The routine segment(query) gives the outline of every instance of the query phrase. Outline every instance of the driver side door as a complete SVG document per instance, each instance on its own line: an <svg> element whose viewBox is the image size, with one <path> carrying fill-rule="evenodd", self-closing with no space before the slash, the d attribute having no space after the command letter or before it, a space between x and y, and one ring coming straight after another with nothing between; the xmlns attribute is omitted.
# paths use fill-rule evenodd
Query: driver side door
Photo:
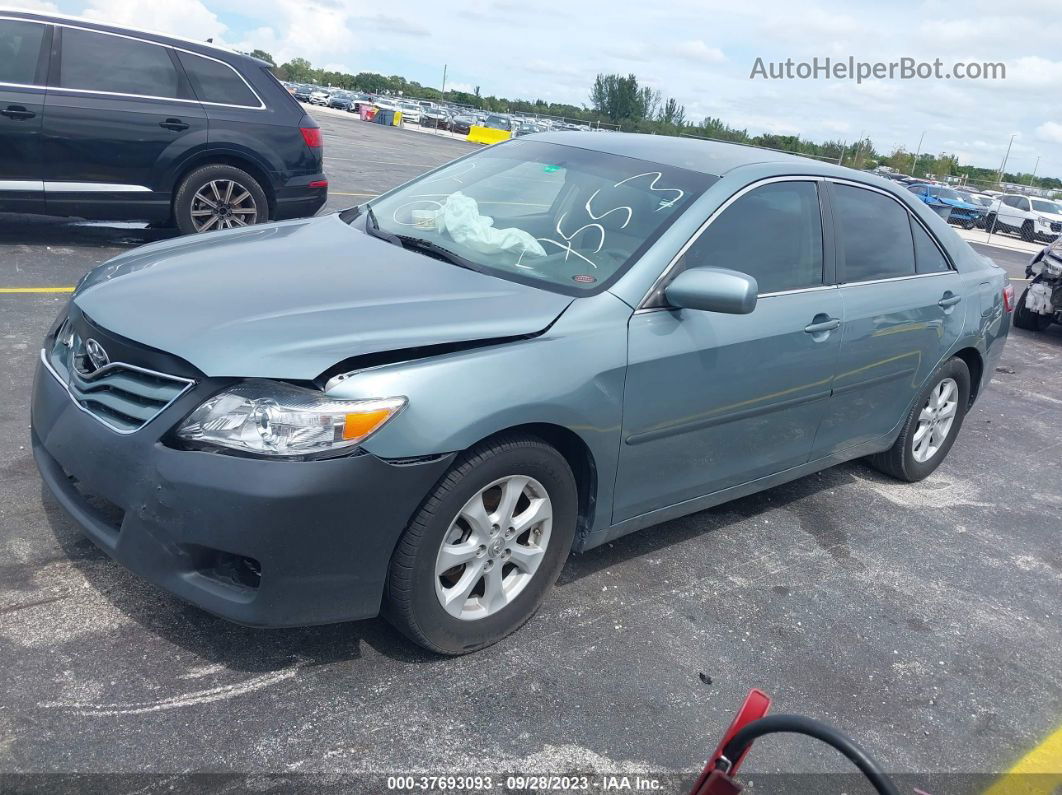
<svg viewBox="0 0 1062 795"><path fill-rule="evenodd" d="M828 223L824 231L819 180L780 178L752 186L732 197L686 246L669 276L687 268L720 267L741 271L757 278L760 293L754 312L743 316L660 306L643 307L634 313L628 326L629 354L613 522L618 522L761 478L807 462L827 406L838 361L843 305L833 281L833 260Z"/></svg>

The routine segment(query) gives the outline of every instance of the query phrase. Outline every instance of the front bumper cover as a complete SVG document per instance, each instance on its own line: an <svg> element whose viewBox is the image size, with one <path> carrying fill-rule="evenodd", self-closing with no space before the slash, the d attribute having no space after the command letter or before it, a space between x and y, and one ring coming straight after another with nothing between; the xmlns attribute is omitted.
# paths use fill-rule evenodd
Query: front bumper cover
<svg viewBox="0 0 1062 795"><path fill-rule="evenodd" d="M37 365L32 404L32 446L41 476L53 496L93 542L129 569L175 595L226 619L252 626L297 626L366 618L378 615L392 550L416 509L452 461L453 455L406 463L388 462L364 452L339 458L313 461L276 461L170 448L163 443L164 434L219 385L201 381L140 430L126 435L116 433L79 408L43 364ZM253 588L219 573L219 561L252 560L260 576Z"/></svg>

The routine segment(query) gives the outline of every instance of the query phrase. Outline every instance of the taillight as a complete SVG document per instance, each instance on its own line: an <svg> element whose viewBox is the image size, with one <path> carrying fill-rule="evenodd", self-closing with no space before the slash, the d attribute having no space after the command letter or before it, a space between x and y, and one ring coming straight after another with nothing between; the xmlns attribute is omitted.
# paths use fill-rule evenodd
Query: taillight
<svg viewBox="0 0 1062 795"><path fill-rule="evenodd" d="M1014 289L1012 285L1008 283L1004 288L1002 294L1005 311L1008 313L1013 312L1015 307L1014 293Z"/></svg>
<svg viewBox="0 0 1062 795"><path fill-rule="evenodd" d="M300 131L307 146L311 148L319 148L323 146L323 139L320 127L300 127Z"/></svg>
<svg viewBox="0 0 1062 795"><path fill-rule="evenodd" d="M329 183L327 179L321 179L323 180L318 180L308 183L308 188L327 188Z"/></svg>

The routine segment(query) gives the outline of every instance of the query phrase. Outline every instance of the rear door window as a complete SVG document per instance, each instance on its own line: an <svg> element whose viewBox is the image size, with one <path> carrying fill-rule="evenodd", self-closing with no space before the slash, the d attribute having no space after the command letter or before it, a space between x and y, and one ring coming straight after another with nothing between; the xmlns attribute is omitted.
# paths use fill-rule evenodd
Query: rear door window
<svg viewBox="0 0 1062 795"><path fill-rule="evenodd" d="M844 282L856 282L915 275L913 240L908 212L899 202L883 194L867 189L835 183L831 188L836 229L844 251Z"/></svg>
<svg viewBox="0 0 1062 795"><path fill-rule="evenodd" d="M122 36L104 34L73 28L63 28L59 86L65 88L163 98L180 98L180 79L166 47Z"/></svg>
<svg viewBox="0 0 1062 795"><path fill-rule="evenodd" d="M41 44L46 27L42 24L17 20L0 20L0 83L8 83L20 85L34 85L36 81L36 73Z"/></svg>
<svg viewBox="0 0 1062 795"><path fill-rule="evenodd" d="M946 272L950 270L948 262L941 251L928 233L914 218L909 218L913 234L917 272L920 274Z"/></svg>
<svg viewBox="0 0 1062 795"><path fill-rule="evenodd" d="M710 224L683 256L682 268L719 267L743 272L756 278L760 294L819 286L823 283L823 236L816 183L809 181L783 181L756 188L737 199Z"/></svg>
<svg viewBox="0 0 1062 795"><path fill-rule="evenodd" d="M200 102L258 108L261 102L243 79L232 67L219 61L184 52L178 51L178 56L187 74L196 95Z"/></svg>

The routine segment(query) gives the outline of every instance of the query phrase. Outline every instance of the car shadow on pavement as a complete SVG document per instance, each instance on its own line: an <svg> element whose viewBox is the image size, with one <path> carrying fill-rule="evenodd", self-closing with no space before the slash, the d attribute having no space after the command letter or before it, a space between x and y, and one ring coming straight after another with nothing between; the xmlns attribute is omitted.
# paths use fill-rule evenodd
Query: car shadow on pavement
<svg viewBox="0 0 1062 795"><path fill-rule="evenodd" d="M219 663L230 669L250 673L266 673L290 667L294 663L310 666L353 661L363 657L363 644L378 654L403 662L419 663L445 660L407 641L382 619L286 629L244 627L215 616L170 595L139 577L111 559L81 532L42 485L41 494L42 508L59 546L90 585L115 609L151 633L194 654L209 663Z"/></svg>
<svg viewBox="0 0 1062 795"><path fill-rule="evenodd" d="M90 221L56 217L0 213L0 245L90 246L103 247L133 247L174 237L179 233L173 228L153 228L141 222Z"/></svg>
<svg viewBox="0 0 1062 795"><path fill-rule="evenodd" d="M649 555L692 538L720 532L735 524L778 509L787 509L796 514L804 531L824 550L845 567L852 568L860 565L849 552L847 533L828 513L820 510L809 498L821 492L836 489L855 481L854 472L862 479L889 479L861 463L855 462L833 467L772 488L630 534L570 558L556 584L560 587L625 561Z"/></svg>

